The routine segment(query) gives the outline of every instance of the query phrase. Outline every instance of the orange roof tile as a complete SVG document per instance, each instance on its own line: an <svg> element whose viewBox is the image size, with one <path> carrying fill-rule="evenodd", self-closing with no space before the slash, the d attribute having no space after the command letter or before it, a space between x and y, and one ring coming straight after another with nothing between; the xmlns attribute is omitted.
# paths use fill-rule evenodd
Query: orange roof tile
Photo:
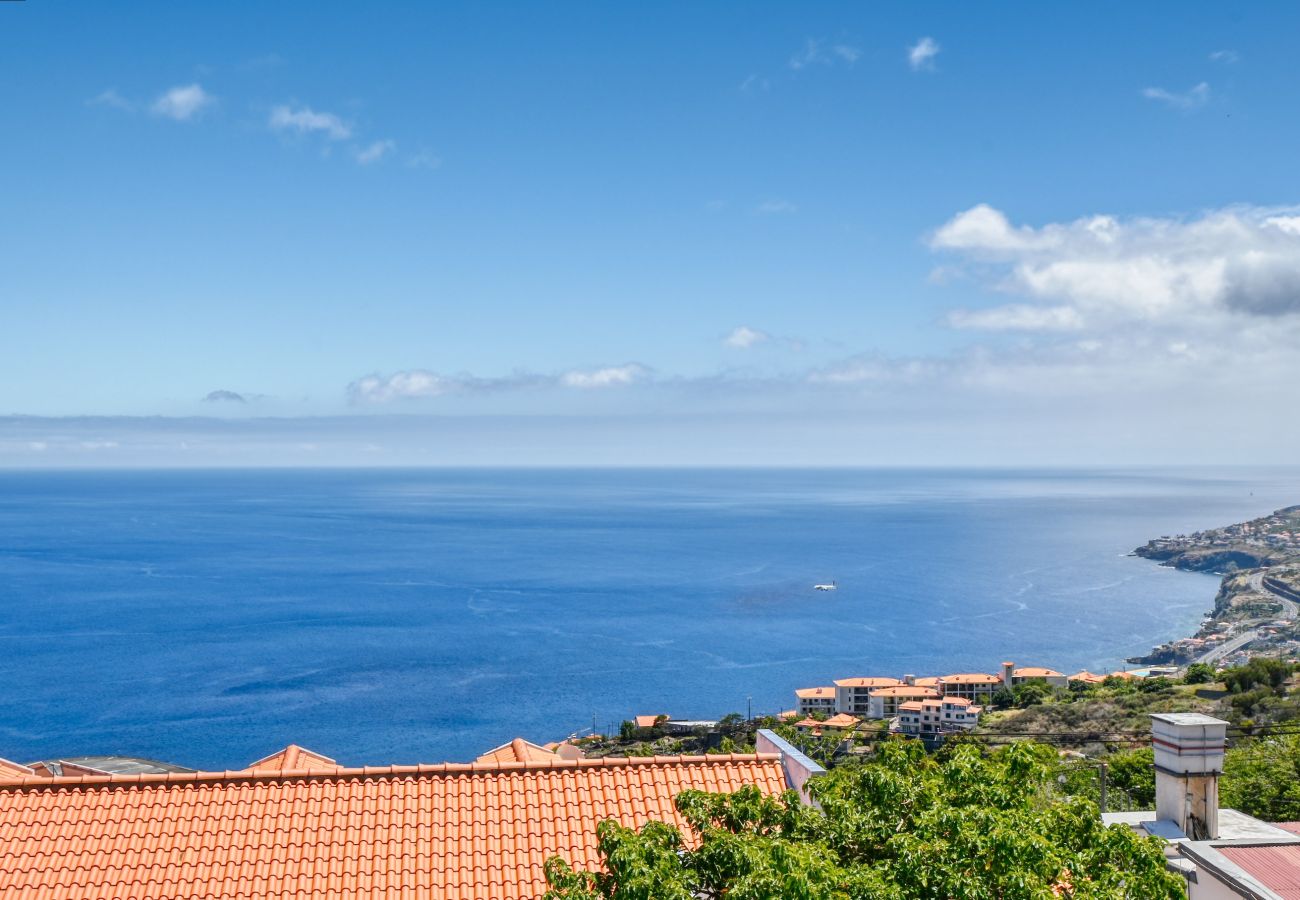
<svg viewBox="0 0 1300 900"><path fill-rule="evenodd" d="M917 677L913 683L918 686L937 687L940 682L940 678L935 676Z"/></svg>
<svg viewBox="0 0 1300 900"><path fill-rule="evenodd" d="M1068 677L1068 681L1075 681L1087 684L1099 684L1105 681L1105 676L1092 673L1086 670L1081 671Z"/></svg>
<svg viewBox="0 0 1300 900"><path fill-rule="evenodd" d="M638 715L634 717L635 725L639 728L652 728L661 717L667 720L668 716L665 714L659 714L655 715Z"/></svg>
<svg viewBox="0 0 1300 900"><path fill-rule="evenodd" d="M0 757L0 778L27 777L35 776L36 772L33 768L15 763Z"/></svg>
<svg viewBox="0 0 1300 900"><path fill-rule="evenodd" d="M1111 673L1106 677L1117 678L1123 680L1133 680L1139 677L1133 673L1125 671L1116 671Z"/></svg>
<svg viewBox="0 0 1300 900"><path fill-rule="evenodd" d="M942 676L940 680L945 683L952 684L997 684L1003 682L1001 677L985 673L959 673Z"/></svg>
<svg viewBox="0 0 1300 900"><path fill-rule="evenodd" d="M1013 670L1013 677L1059 677L1063 674L1050 668L1038 667L1024 667Z"/></svg>
<svg viewBox="0 0 1300 900"><path fill-rule="evenodd" d="M918 712L923 709L923 705L922 701L908 701L899 705L898 709L901 711Z"/></svg>
<svg viewBox="0 0 1300 900"><path fill-rule="evenodd" d="M527 741L521 738L515 738L510 742L493 749L479 756L475 761L479 763L491 763L495 762L508 763L546 762L558 758L558 753Z"/></svg>
<svg viewBox="0 0 1300 900"><path fill-rule="evenodd" d="M834 716L821 723L823 727L836 728L841 729L855 727L861 723L860 719L852 715L840 713Z"/></svg>
<svg viewBox="0 0 1300 900"><path fill-rule="evenodd" d="M597 867L595 825L608 817L634 827L656 818L685 826L671 802L682 790L732 791L750 784L771 795L786 788L778 756L720 754L708 756L352 768L310 772L256 771L58 778L0 776L0 897L68 900L205 898L211 900L304 900L323 896L393 900L410 897L464 900L535 898L545 892L543 862L557 852L581 868Z"/></svg>
<svg viewBox="0 0 1300 900"><path fill-rule="evenodd" d="M335 760L292 743L279 751L250 764L245 771L252 772L322 771L336 771L341 768Z"/></svg>
<svg viewBox="0 0 1300 900"><path fill-rule="evenodd" d="M944 697L941 703L957 706L972 706L972 701L966 698L958 697Z"/></svg>
<svg viewBox="0 0 1300 900"><path fill-rule="evenodd" d="M805 699L834 699L836 694L835 688L830 686L818 687L796 689L795 693L798 698Z"/></svg>
<svg viewBox="0 0 1300 900"><path fill-rule="evenodd" d="M887 697L891 696L900 697L935 698L939 696L938 692L930 688L904 685L885 687L869 692L871 697Z"/></svg>

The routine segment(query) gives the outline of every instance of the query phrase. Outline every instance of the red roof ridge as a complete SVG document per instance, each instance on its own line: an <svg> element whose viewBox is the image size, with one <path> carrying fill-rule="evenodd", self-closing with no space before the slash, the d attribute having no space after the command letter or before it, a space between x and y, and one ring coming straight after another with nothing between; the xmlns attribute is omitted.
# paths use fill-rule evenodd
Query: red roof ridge
<svg viewBox="0 0 1300 900"><path fill-rule="evenodd" d="M574 759L557 758L553 760L524 762L454 763L352 767L329 769L203 771L157 774L119 774L96 776L6 776L0 772L0 791L81 786L85 788L213 782L312 781L348 780L391 777L453 776L540 769L573 770L604 767L744 763L780 761L780 753L722 753L702 755L658 755L650 757L613 757Z"/></svg>
<svg viewBox="0 0 1300 900"><path fill-rule="evenodd" d="M311 769L332 770L341 768L334 759L292 743L284 748L252 763L247 767L248 771L292 771Z"/></svg>

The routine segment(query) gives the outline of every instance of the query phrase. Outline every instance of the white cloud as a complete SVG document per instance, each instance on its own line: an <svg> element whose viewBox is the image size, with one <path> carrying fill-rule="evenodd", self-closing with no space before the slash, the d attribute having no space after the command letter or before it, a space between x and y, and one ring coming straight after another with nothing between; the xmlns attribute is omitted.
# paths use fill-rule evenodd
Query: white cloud
<svg viewBox="0 0 1300 900"><path fill-rule="evenodd" d="M1211 52L1208 57L1209 61L1227 64L1234 64L1239 61L1239 55L1235 50L1225 49Z"/></svg>
<svg viewBox="0 0 1300 900"><path fill-rule="evenodd" d="M446 375L423 369L398 371L389 375L371 374L355 380L346 387L349 398L354 405L379 405L397 401L436 398L454 395L482 395L543 388L571 388L584 389L607 388L628 385L649 379L651 371L635 362L619 366L571 370L555 375L521 372L499 377L485 377L467 374Z"/></svg>
<svg viewBox="0 0 1300 900"><path fill-rule="evenodd" d="M723 341L724 346L739 349L747 349L769 340L771 336L760 330L741 325L728 334Z"/></svg>
<svg viewBox="0 0 1300 900"><path fill-rule="evenodd" d="M1300 317L1300 211L1239 207L1210 211L1193 218L1119 218L1101 215L1034 228L1012 226L1003 213L984 204L957 215L931 235L932 249L953 252L998 292L1020 295L1033 301L977 311L956 310L947 321L956 327L1037 331L1104 330L1147 324L1162 330L1220 329L1249 318Z"/></svg>
<svg viewBox="0 0 1300 900"><path fill-rule="evenodd" d="M1070 306L1043 307L1021 304L1011 304L990 309L976 310L955 310L947 316L947 323L954 327L963 329L1013 331L1071 331L1083 328L1083 321L1078 311Z"/></svg>
<svg viewBox="0 0 1300 900"><path fill-rule="evenodd" d="M356 161L361 165L369 165L377 162L396 149L396 142L387 139L375 141L355 152Z"/></svg>
<svg viewBox="0 0 1300 900"><path fill-rule="evenodd" d="M802 49L789 58L787 65L791 70L798 71L814 65L832 66L838 62L851 66L861 57L861 49L843 42L828 45L823 41L808 37ZM748 79L742 90L749 84Z"/></svg>
<svg viewBox="0 0 1300 900"><path fill-rule="evenodd" d="M559 380L563 386L585 389L610 387L631 384L645 379L650 374L646 368L637 364L627 364L621 366L600 368L589 370L572 370L561 375Z"/></svg>
<svg viewBox="0 0 1300 900"><path fill-rule="evenodd" d="M797 211L797 206L789 201L773 199L761 202L755 208L755 212L761 215L771 215L788 214Z"/></svg>
<svg viewBox="0 0 1300 900"><path fill-rule="evenodd" d="M924 36L915 44L908 48L907 55L909 66L915 71L930 70L934 69L934 61L941 50L940 46L932 37Z"/></svg>
<svg viewBox="0 0 1300 900"><path fill-rule="evenodd" d="M1211 90L1209 84L1205 82L1201 82L1186 91L1182 92L1172 92L1160 87L1147 87L1142 92L1142 97L1163 103L1173 108L1185 111L1190 111L1204 106L1210 98Z"/></svg>
<svg viewBox="0 0 1300 900"><path fill-rule="evenodd" d="M388 376L373 374L358 379L349 385L348 392L353 403L382 404L397 400L437 397L456 392L462 388L462 383L456 379L443 376L424 370L398 371Z"/></svg>
<svg viewBox="0 0 1300 900"><path fill-rule="evenodd" d="M173 87L158 97L150 107L151 113L178 121L188 121L201 114L203 110L215 102L215 98L204 90L197 82L193 84Z"/></svg>
<svg viewBox="0 0 1300 900"><path fill-rule="evenodd" d="M114 88L109 88L87 101L88 105L104 106L129 112L134 111L135 105L121 95Z"/></svg>
<svg viewBox="0 0 1300 900"><path fill-rule="evenodd" d="M269 127L276 131L291 131L301 134L320 133L332 140L344 140L352 136L352 127L335 114L315 111L305 106L294 109L287 105L279 105L272 109L268 122Z"/></svg>

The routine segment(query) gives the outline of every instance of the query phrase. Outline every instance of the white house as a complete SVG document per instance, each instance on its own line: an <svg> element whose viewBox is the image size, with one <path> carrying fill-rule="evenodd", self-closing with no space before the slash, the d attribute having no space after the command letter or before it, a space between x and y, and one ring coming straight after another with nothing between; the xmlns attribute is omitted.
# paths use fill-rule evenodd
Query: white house
<svg viewBox="0 0 1300 900"><path fill-rule="evenodd" d="M900 704L912 701L939 699L939 692L931 688L912 685L897 685L878 688L870 692L867 715L871 719L885 719L892 718L897 715Z"/></svg>
<svg viewBox="0 0 1300 900"><path fill-rule="evenodd" d="M898 686L903 683L898 679L886 677L858 677L836 680L834 683L836 691L836 710L841 713L862 716L870 715L870 696L872 691L883 688Z"/></svg>
<svg viewBox="0 0 1300 900"><path fill-rule="evenodd" d="M830 686L797 689L795 692L798 703L798 712L801 717L807 717L815 713L825 713L828 717L836 714L837 706L837 692L835 687Z"/></svg>
<svg viewBox="0 0 1300 900"><path fill-rule="evenodd" d="M994 693L1003 686L1002 679L995 675L984 673L959 673L942 676L938 679L938 688L944 697L961 697L977 703L990 701Z"/></svg>
<svg viewBox="0 0 1300 900"><path fill-rule="evenodd" d="M945 697L936 699L927 699L904 702L898 706L898 730L904 734L917 737L930 736L969 730L977 725L982 708L962 697Z"/></svg>

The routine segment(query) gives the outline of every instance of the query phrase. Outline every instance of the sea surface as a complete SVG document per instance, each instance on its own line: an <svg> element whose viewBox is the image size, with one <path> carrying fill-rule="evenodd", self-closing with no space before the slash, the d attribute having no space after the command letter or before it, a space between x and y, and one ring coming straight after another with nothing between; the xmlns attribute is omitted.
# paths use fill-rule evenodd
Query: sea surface
<svg viewBox="0 0 1300 900"><path fill-rule="evenodd" d="M105 752L146 756L202 768L238 768L293 741L354 765L467 760L518 735L541 742L646 713L710 719L733 711L775 712L793 706L792 690L849 676L994 671L1001 662L1108 671L1160 641L1191 633L1212 605L1217 578L1170 570L1125 554L1151 537L1235 522L1300 501L1300 470L1199 471L595 470L0 472L0 756L21 761ZM835 580L837 592L814 592L812 584Z"/></svg>

